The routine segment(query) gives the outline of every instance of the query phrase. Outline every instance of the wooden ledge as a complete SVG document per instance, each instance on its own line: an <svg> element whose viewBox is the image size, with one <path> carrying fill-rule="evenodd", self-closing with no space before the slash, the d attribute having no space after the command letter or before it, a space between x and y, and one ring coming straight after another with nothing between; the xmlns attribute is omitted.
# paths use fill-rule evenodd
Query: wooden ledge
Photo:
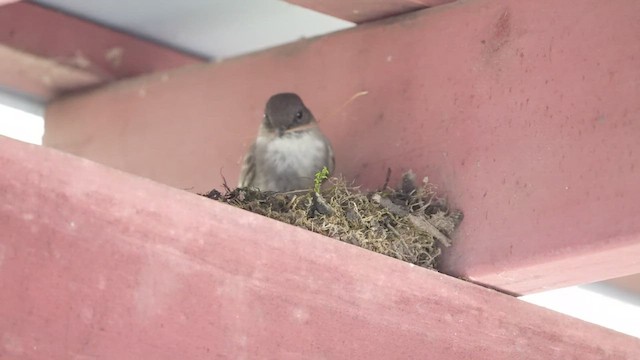
<svg viewBox="0 0 640 360"><path fill-rule="evenodd" d="M266 218L49 149L26 144L0 137L0 226L3 230L0 252L0 326L3 338L0 353L13 358L37 358L60 359L97 357L114 359L281 358L369 359L374 358L506 359L525 358L627 359L640 358L640 340L537 307L501 293L389 258Z"/></svg>

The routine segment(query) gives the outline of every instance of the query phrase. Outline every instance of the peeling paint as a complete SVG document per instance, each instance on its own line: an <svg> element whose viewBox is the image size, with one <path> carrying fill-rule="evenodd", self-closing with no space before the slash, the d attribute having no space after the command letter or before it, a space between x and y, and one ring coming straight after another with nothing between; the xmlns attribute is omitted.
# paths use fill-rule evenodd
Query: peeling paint
<svg viewBox="0 0 640 360"><path fill-rule="evenodd" d="M105 51L105 60L106 60L110 63L113 68L117 68L121 66L122 64L125 53L123 48L121 47L113 47Z"/></svg>

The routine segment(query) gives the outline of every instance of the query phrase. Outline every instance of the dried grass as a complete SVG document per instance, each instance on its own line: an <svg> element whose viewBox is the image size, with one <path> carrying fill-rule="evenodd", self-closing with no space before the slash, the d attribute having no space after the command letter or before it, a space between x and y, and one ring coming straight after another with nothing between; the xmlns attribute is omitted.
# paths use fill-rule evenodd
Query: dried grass
<svg viewBox="0 0 640 360"><path fill-rule="evenodd" d="M290 224L426 268L433 268L441 251L441 247L450 245L450 237L462 219L462 212L448 208L445 200L436 196L434 187L425 180L418 186L415 182L415 176L409 172L403 176L401 184L395 189L384 186L382 190L365 193L338 178L330 178L318 194L312 190L283 193L264 192L249 188L226 189L225 193L214 190L204 196Z"/></svg>

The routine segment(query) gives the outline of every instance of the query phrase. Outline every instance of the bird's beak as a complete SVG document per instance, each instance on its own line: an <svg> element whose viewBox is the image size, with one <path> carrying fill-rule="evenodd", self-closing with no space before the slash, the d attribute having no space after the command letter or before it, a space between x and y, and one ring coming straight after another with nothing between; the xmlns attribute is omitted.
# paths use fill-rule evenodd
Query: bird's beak
<svg viewBox="0 0 640 360"><path fill-rule="evenodd" d="M303 131L316 127L316 124L312 122L304 125L294 127L284 130L284 133L291 133Z"/></svg>

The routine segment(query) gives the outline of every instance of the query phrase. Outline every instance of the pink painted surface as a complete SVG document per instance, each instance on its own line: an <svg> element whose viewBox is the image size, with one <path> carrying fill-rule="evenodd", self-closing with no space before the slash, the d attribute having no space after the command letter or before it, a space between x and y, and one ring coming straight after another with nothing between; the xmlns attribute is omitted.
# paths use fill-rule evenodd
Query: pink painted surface
<svg viewBox="0 0 640 360"><path fill-rule="evenodd" d="M0 6L10 4L18 1L20 0L0 0Z"/></svg>
<svg viewBox="0 0 640 360"><path fill-rule="evenodd" d="M123 82L112 87L53 103L47 110L45 144L180 188L203 192L222 184L221 172L231 184L236 184L240 160L256 133L266 98L278 91L297 91L316 115L335 148L338 172L366 187L382 186L387 168L393 169L394 179L410 167L420 176L428 176L466 215L453 247L443 259L446 272L515 293L522 293L601 280L640 272L640 193L635 190L640 181L640 21L640 1L480 1L458 2L386 21L217 64L205 65ZM342 104L360 91L369 91L342 109Z"/></svg>
<svg viewBox="0 0 640 360"><path fill-rule="evenodd" d="M373 0L286 0L287 2L301 6L339 18L357 23L363 23L406 13L451 2L456 0Z"/></svg>
<svg viewBox="0 0 640 360"><path fill-rule="evenodd" d="M21 93L45 100L50 99L65 92L97 86L104 82L104 78L90 71L60 64L53 60L43 58L8 47L0 44L0 86Z"/></svg>
<svg viewBox="0 0 640 360"><path fill-rule="evenodd" d="M524 303L518 299L225 205L49 149L26 144L0 137L0 225L3 234L0 241L0 358L23 359L210 359L214 358L343 359L437 358L442 359L640 359L640 340Z"/></svg>
<svg viewBox="0 0 640 360"><path fill-rule="evenodd" d="M202 62L201 59L82 20L27 2L0 7L0 85L40 97L48 99L67 91L76 90L117 79L175 68L180 66ZM78 81L78 76L91 77L92 81Z"/></svg>

